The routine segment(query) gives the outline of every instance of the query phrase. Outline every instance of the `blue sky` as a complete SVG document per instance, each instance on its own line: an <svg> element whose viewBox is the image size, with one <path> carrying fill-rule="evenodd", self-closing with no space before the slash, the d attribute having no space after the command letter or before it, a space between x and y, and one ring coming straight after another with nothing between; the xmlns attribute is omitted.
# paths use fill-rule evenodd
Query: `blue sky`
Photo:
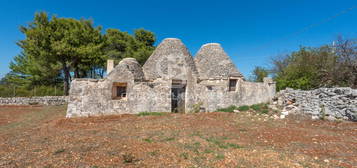
<svg viewBox="0 0 357 168"><path fill-rule="evenodd" d="M269 61L271 57L296 50L301 46L318 46L331 43L339 34L348 37L357 37L357 0L273 0L227 1L223 0L217 1L204 0L200 1L189 0L135 1L104 0L98 1L93 0L79 1L72 0L50 1L33 0L29 1L17 0L1 0L0 5L0 18L1 22L0 31L0 78L10 71L8 67L10 61L22 50L15 43L25 37L19 32L19 26L29 23L33 18L35 12L46 11L61 17L83 18L92 19L96 25L102 25L104 29L111 28L117 28L131 33L135 28L144 28L152 31L157 35L158 41L168 37L180 38L190 50L193 56L202 44L212 42L217 42L221 44L239 69L245 76L249 75L254 66L269 66Z"/></svg>

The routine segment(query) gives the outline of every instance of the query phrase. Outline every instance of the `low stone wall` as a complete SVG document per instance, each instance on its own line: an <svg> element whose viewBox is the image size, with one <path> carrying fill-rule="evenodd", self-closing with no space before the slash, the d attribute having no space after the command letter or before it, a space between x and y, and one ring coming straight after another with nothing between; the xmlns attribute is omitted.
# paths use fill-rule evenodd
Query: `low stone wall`
<svg viewBox="0 0 357 168"><path fill-rule="evenodd" d="M68 100L68 96L44 96L42 97L16 97L0 98L0 105L34 105L38 104L43 105L60 105L67 104Z"/></svg>
<svg viewBox="0 0 357 168"><path fill-rule="evenodd" d="M329 120L341 119L357 121L357 89L345 88L340 87L338 88L321 88L313 90L306 91L289 89L283 90L276 94L277 102L283 109L281 118L283 118L290 113L300 113L307 114L311 115L313 119L331 119Z"/></svg>

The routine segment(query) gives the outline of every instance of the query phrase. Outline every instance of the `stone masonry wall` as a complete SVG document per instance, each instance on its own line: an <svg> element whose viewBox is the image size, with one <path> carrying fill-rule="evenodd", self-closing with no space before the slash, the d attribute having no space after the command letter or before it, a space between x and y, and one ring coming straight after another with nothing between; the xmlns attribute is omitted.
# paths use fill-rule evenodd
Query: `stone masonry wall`
<svg viewBox="0 0 357 168"><path fill-rule="evenodd" d="M275 93L275 83L269 78L265 78L263 82L258 83L245 81L241 79L238 80L235 91L228 91L229 80L222 80L202 81L200 84L196 85L196 93L197 98L196 102L202 102L202 105L205 111L210 112L214 111L220 108L224 108L233 105L237 106L258 104L259 103L266 103L271 102L274 97ZM210 89L207 88L208 85Z"/></svg>
<svg viewBox="0 0 357 168"><path fill-rule="evenodd" d="M277 104L283 107L282 115L287 115L290 113L299 113L311 115L313 119L324 118L333 120L336 119L343 119L348 120L357 121L357 89L345 88L340 87L338 88L321 88L313 90L307 91L289 89L283 90L277 93Z"/></svg>
<svg viewBox="0 0 357 168"><path fill-rule="evenodd" d="M42 97L16 97L0 98L0 105L33 105L37 104L44 105L60 105L67 104L68 100L68 97L66 96L46 96Z"/></svg>

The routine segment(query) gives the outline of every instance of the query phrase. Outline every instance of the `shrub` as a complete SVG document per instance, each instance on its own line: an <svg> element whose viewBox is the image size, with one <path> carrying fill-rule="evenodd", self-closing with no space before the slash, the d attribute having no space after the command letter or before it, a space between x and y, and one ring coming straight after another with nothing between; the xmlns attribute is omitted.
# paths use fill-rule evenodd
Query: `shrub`
<svg viewBox="0 0 357 168"><path fill-rule="evenodd" d="M262 114L267 114L269 113L269 109L268 104L264 103L259 103L261 104L255 104L250 106L250 108L254 110L256 112Z"/></svg>
<svg viewBox="0 0 357 168"><path fill-rule="evenodd" d="M223 108L217 109L217 112L234 112L235 109L237 109L237 107L233 105L230 106L226 108Z"/></svg>
<svg viewBox="0 0 357 168"><path fill-rule="evenodd" d="M240 111L247 111L251 108L249 106L245 105L243 106L241 106L237 109Z"/></svg>
<svg viewBox="0 0 357 168"><path fill-rule="evenodd" d="M198 103L193 105L192 108L191 112L193 113L197 113L200 112L201 106L204 104L201 102Z"/></svg>
<svg viewBox="0 0 357 168"><path fill-rule="evenodd" d="M268 109L264 109L260 111L262 112L260 113L267 114L268 114L269 110Z"/></svg>
<svg viewBox="0 0 357 168"><path fill-rule="evenodd" d="M261 104L253 104L255 105L251 105L250 108L256 111L260 111L261 109Z"/></svg>

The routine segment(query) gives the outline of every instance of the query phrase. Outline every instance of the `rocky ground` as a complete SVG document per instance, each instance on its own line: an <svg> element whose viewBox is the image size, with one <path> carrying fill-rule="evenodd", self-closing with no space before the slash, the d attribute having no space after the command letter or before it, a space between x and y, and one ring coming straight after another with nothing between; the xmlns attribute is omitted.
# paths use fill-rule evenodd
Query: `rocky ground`
<svg viewBox="0 0 357 168"><path fill-rule="evenodd" d="M234 113L223 112L188 114L173 114L161 115L161 113L148 114L144 116L130 115L65 119L65 106L0 106L0 167L139 167L292 167L357 167L357 122L311 120L289 115L284 119L276 119L268 114L257 114L251 110Z"/></svg>

